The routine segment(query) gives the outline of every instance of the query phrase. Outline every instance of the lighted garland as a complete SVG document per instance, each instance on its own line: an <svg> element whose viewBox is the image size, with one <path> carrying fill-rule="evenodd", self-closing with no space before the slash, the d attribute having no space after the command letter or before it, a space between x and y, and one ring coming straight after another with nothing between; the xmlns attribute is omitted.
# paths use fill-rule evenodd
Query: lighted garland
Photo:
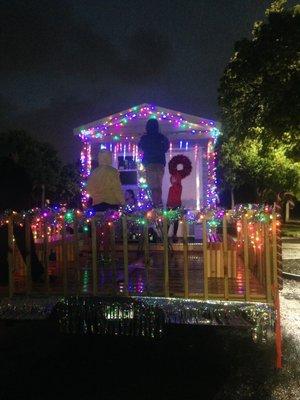
<svg viewBox="0 0 300 400"><path fill-rule="evenodd" d="M189 122L182 117L180 113L173 114L172 112L165 112L156 108L156 106L141 105L141 107L137 106L131 108L123 114L120 113L116 116L110 116L105 121L100 124L88 129L81 129L79 135L79 136L85 142L88 138L97 139L102 139L107 136L112 136L113 140L119 141L122 135L115 132L128 124L129 121L140 118L144 119L149 117L158 119L160 121L165 121L174 125L179 130L190 130L192 134L200 133L201 134L205 133L209 134L213 137L219 135L218 129L214 127L214 122L208 120L200 119L198 124ZM199 126L203 126L204 127L199 129Z"/></svg>
<svg viewBox="0 0 300 400"><path fill-rule="evenodd" d="M211 140L213 141L209 141L207 148L207 180L206 197L206 201L208 208L216 208L217 204L217 191L216 168L216 154L214 150L215 140Z"/></svg>
<svg viewBox="0 0 300 400"><path fill-rule="evenodd" d="M161 226L164 219L170 222L185 219L188 224L194 224L206 222L210 241L218 241L217 228L221 226L224 215L226 216L228 223L234 224L237 232L237 245L239 248L243 244L242 221L246 219L250 243L254 249L260 249L262 245L261 239L263 235L262 225L271 223L274 211L272 207L247 204L249 205L239 205L232 210L216 209L203 209L199 211L185 210L182 207L175 210L147 210L149 211L134 210L128 214L125 210L109 210L105 212L96 214L92 209L83 210L66 209L65 206L42 209L35 208L30 210L19 213L8 211L0 216L0 225L7 224L11 217L19 226L24 226L26 217L30 222L34 238L37 242L45 240L46 235L49 241L59 240L64 226L67 233L72 234L74 231L74 223L76 218L77 224L78 232L87 233L90 231L90 223L92 218L96 215L97 217L95 221L97 226L118 223L123 215L127 216L128 224L128 228L136 233L139 231L138 226L148 225L149 226ZM278 226L280 215L276 214Z"/></svg>
<svg viewBox="0 0 300 400"><path fill-rule="evenodd" d="M236 222L241 221L244 217L248 221L265 223L269 222L273 217L273 207L247 204L237 206L232 210L227 210L220 208L214 209L204 208L199 211L187 210L180 208L173 210L150 210L146 211L138 209L131 208L129 212L120 208L120 210L111 210L101 213L97 213L97 218L107 222L114 222L119 220L123 215L127 215L131 219L141 220L143 219L151 222L163 220L165 218L169 220L176 220L184 217L190 224L202 222L204 218L209 224L213 225L221 222L226 213L229 222ZM64 206L43 209L35 208L18 213L9 209L0 215L0 225L7 224L11 216L15 222L24 222L25 218L29 218L33 222L37 222L46 221L51 224L61 224L63 219L66 225L73 225L76 214L79 222L89 222L92 217L96 215L96 213L91 209L82 210L68 209ZM276 217L281 217L277 213Z"/></svg>

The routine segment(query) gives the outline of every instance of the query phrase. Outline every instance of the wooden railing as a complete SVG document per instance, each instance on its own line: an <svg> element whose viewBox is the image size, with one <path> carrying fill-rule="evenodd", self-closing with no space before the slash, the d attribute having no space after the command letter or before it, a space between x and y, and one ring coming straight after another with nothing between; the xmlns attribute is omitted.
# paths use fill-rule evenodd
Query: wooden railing
<svg viewBox="0 0 300 400"><path fill-rule="evenodd" d="M205 215L201 220L203 237L201 242L189 242L187 219L182 218L182 238L179 243L171 244L168 235L169 221L163 217L159 227L161 234L160 242L154 243L149 240L148 229L150 224L146 221L138 227L138 239L135 243L130 240L131 225L135 217L123 215L119 221L102 223L97 216L90 218L88 232L81 232L82 220L76 214L72 226L72 232L68 231L63 218L59 233L53 235L48 227L46 220L41 222L40 232L35 245L38 257L45 270L42 282L32 282L31 273L33 267L31 253L30 221L27 217L24 222L25 248L25 257L21 256L14 237L14 220L11 216L8 221L8 239L9 251L8 255L9 273L8 285L2 288L1 294L12 296L16 293L28 293L75 295L108 295L113 294L174 297L252 301L274 302L274 286L277 287L278 249L278 233L276 215L268 222L251 222L244 216L240 223L240 228L236 235L228 235L229 216L224 214L218 242L211 242Z"/></svg>

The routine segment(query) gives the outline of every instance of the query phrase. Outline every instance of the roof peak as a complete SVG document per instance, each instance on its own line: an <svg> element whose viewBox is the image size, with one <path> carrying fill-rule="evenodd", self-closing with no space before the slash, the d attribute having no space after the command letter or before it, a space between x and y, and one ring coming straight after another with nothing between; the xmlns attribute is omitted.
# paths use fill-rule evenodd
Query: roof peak
<svg viewBox="0 0 300 400"><path fill-rule="evenodd" d="M87 124L81 126L74 129L75 135L80 134L81 131L95 128L100 126L104 126L110 124L113 120L113 124L122 123L128 116L130 120L135 113L140 114L145 110L145 115L142 115L143 118L151 118L152 114L153 117L166 118L170 117L175 118L196 126L205 126L215 127L216 125L215 121L208 119L167 108L149 103L141 103L143 104L136 105L129 108L107 116L91 122Z"/></svg>

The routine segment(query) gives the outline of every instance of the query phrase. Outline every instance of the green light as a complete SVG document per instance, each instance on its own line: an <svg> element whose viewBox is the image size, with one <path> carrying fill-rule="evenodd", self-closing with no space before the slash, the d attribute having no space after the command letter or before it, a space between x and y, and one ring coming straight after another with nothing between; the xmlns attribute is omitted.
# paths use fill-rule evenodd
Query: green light
<svg viewBox="0 0 300 400"><path fill-rule="evenodd" d="M215 228L219 226L220 222L217 220L210 220L212 221L208 221L208 225L213 228Z"/></svg>
<svg viewBox="0 0 300 400"><path fill-rule="evenodd" d="M73 222L74 217L74 213L71 211L67 211L64 217L66 222L70 223Z"/></svg>
<svg viewBox="0 0 300 400"><path fill-rule="evenodd" d="M113 138L114 141L119 141L120 140L120 136L118 135L114 135Z"/></svg>

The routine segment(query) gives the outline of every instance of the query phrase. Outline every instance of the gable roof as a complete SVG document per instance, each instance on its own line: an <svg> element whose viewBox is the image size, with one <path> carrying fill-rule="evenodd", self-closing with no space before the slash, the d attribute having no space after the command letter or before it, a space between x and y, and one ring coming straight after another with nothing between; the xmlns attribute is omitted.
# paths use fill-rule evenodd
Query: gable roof
<svg viewBox="0 0 300 400"><path fill-rule="evenodd" d="M143 134L145 130L145 123L150 118L155 118L159 120L161 131L165 134L194 133L198 136L202 134L206 137L215 136L209 134L215 129L218 124L214 121L162 107L144 103L97 120L81 126L74 129L74 134L79 136L83 139L87 139L91 138L97 140L104 141L107 136L119 135L126 138L129 136L133 139Z"/></svg>

